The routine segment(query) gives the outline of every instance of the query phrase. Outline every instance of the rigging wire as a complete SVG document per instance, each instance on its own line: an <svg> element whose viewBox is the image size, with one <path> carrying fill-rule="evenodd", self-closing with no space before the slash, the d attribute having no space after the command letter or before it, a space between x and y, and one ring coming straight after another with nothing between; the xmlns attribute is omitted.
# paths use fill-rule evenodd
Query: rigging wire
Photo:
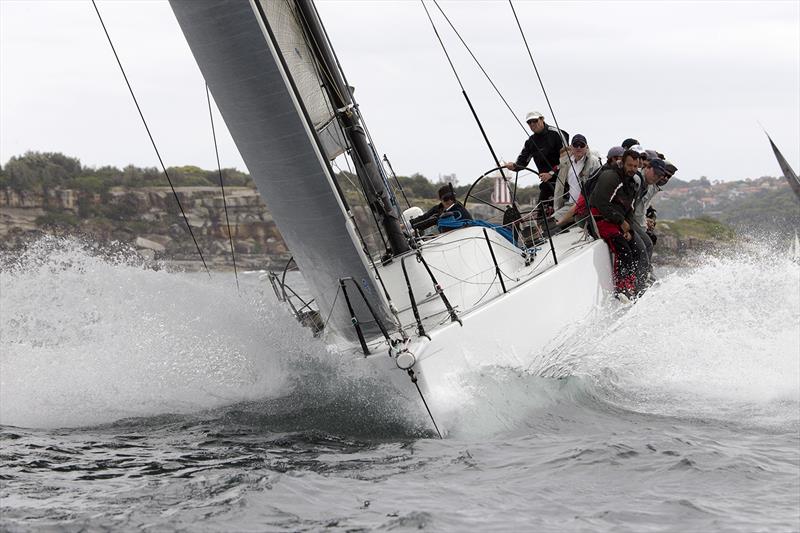
<svg viewBox="0 0 800 533"><path fill-rule="evenodd" d="M342 66L338 56L324 24L320 24L324 36L327 44L332 54L344 83L348 88L348 92L355 108L358 112L358 116L368 139L370 145L377 160L379 155L375 151L375 145L366 121L360 112L358 103L353 91L349 90L351 86L347 78L345 71ZM388 189L388 178L385 174L384 169L377 164ZM320 22L321 18L317 9L316 4L312 2L311 6ZM396 198L392 195L392 199L396 202Z"/></svg>
<svg viewBox="0 0 800 533"><path fill-rule="evenodd" d="M236 259L229 218L223 178L219 156L217 139L216 136L210 97L210 91L206 82L205 89L207 99L211 128L212 136L214 144L216 159L218 170L219 182L222 194L224 210L230 245L237 290L237 294L241 295Z"/></svg>
<svg viewBox="0 0 800 533"><path fill-rule="evenodd" d="M508 0L510 6L524 43L536 75L545 97L548 108L554 120L557 129L561 130L549 98L531 51L518 17L512 2L512 0Z"/></svg>
<svg viewBox="0 0 800 533"><path fill-rule="evenodd" d="M341 285L338 285L337 292L336 292L329 312L325 321L324 321L322 329L324 330L326 328L329 321L335 308L336 303L338 299L338 296L341 290Z"/></svg>
<svg viewBox="0 0 800 533"><path fill-rule="evenodd" d="M379 171L389 196L390 203L397 207L397 201L389 186L385 172L378 162L378 158L371 135L363 118L358 110L358 105L337 55L331 43L330 38L325 27L320 21L319 25L322 30L324 38L333 56L336 66L349 95L358 123L362 125L366 134L370 148L375 158L376 167ZM398 329L403 337L403 326L388 290L352 211L349 215L357 236L372 267L374 274L380 285L390 309L396 320ZM349 137L345 136L347 140L347 153L349 157L344 158L351 175L355 175L363 185L359 192L366 198L364 181L367 181L378 202L382 202L374 185L370 180L364 180L350 167L350 158L354 164L360 163L362 168L366 168L366 164L361 158L357 150L351 145ZM320 88L327 87L335 90L343 102L347 101L340 93L333 74L326 63L319 61L317 54L311 54L317 69L318 80L322 81ZM375 211L366 201L385 249L390 249ZM307 46L311 49L310 37L319 55L321 55L321 47L314 34L303 30L303 37ZM296 20L300 26L304 27L300 20L308 27L309 23L302 11L297 12L293 10ZM318 21L320 16L312 1L311 6ZM339 110L331 114L338 118ZM392 213L384 213L384 216L392 216ZM326 76L329 83L323 82ZM331 103L325 98L326 104ZM348 181L352 182L346 174Z"/></svg>
<svg viewBox="0 0 800 533"><path fill-rule="evenodd" d="M398 177L393 168L386 154L383 154L383 161L387 164L390 171L395 180L396 183L409 209L412 207L400 182Z"/></svg>
<svg viewBox="0 0 800 533"><path fill-rule="evenodd" d="M525 126L519 119L517 114L513 110L501 92L472 51L453 24L440 5L439 5L438 0L433 0L435 5L441 13L451 28L484 75L503 102L516 121L526 134L529 130Z"/></svg>
<svg viewBox="0 0 800 533"><path fill-rule="evenodd" d="M372 146L372 140L361 115L356 110L357 104L335 52L331 44L325 28L320 22L321 29L336 63L343 82L348 91L349 99L343 95L336 80L335 75L328 64L318 59L322 54L322 47L313 32L305 31L311 25L303 11L290 8L299 27L304 30L302 34L304 42L309 51L314 64L321 92L325 95L325 88L335 93L342 102L352 101L353 111L333 109L330 100L330 95L323 99L332 117L337 117L341 111L352 112L357 118L357 123L362 125L369 141L370 147L374 153ZM382 205L381 196L370 179L366 178L351 170L348 160L347 165L351 173L356 176L361 184L362 195L366 198L365 190L370 189L378 204ZM347 152L355 164L360 164L361 168L367 168L359 153L352 145L349 136L345 135ZM385 249L390 249L375 210L367 199L368 205L382 242ZM381 177L389 190L383 170L377 163L376 167L381 173ZM311 6L319 20L319 16L316 7L312 2ZM363 241L365 252L369 255L369 249ZM390 195L391 203L396 204L396 199ZM383 216L391 216L388 212ZM386 210L381 207L381 212Z"/></svg>
<svg viewBox="0 0 800 533"><path fill-rule="evenodd" d="M191 236L199 256L208 275L212 277L210 272L182 205L172 182L163 161L136 97L106 27L95 0L91 0L109 44L118 64L130 93L147 133L172 192Z"/></svg>
<svg viewBox="0 0 800 533"><path fill-rule="evenodd" d="M529 45L513 4L512 0L508 0L517 25L541 88L549 110L552 116L559 134L562 139L562 147L564 141L562 132L548 95L534 59ZM575 175L579 184L587 205L587 210L591 208L584 184L581 180L576 170L571 156L568 155L567 160L572 171ZM598 236L599 234L594 217L590 217L595 231ZM556 174L556 180L562 181Z"/></svg>
<svg viewBox="0 0 800 533"><path fill-rule="evenodd" d="M425 408L433 424L435 430L440 439L443 439L443 435L439 429L425 398L418 383L417 378L413 370L410 367L407 372L412 382L415 386L417 390Z"/></svg>
<svg viewBox="0 0 800 533"><path fill-rule="evenodd" d="M497 167L501 166L498 158L491 144L480 120L475 110L460 78L455 68L428 9L423 0L420 1L440 45L455 76L474 118L487 145L494 161Z"/></svg>
<svg viewBox="0 0 800 533"><path fill-rule="evenodd" d="M495 89L495 90L511 112L515 119L527 134L527 129L523 126L510 106L495 85L493 81L486 72L471 50L442 9L436 0L434 2L441 13L459 39L472 57L475 62ZM445 49L445 53L462 90L465 97L482 132L488 144L488 141L481 125L463 86L456 72L452 62ZM533 139L533 135L530 135L529 138L537 152L544 157L544 153L538 145ZM444 45L434 25L434 30L443 49L444 49ZM498 167L502 167L496 157L495 158L495 162ZM433 22L426 8L426 12L431 23L433 26ZM507 181L505 174L501 172L503 179ZM512 204L516 205L515 200ZM516 192L516 187L514 192Z"/></svg>

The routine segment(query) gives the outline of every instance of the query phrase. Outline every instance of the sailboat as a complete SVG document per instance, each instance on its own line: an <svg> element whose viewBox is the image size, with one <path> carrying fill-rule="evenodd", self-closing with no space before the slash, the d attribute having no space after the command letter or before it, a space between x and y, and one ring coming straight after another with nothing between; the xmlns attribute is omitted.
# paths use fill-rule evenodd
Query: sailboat
<svg viewBox="0 0 800 533"><path fill-rule="evenodd" d="M316 306L326 343L370 365L400 393L414 396L440 435L446 434L446 422L457 405L451 404L451 386L462 374L496 364L524 369L571 333L575 324L599 309L613 290L611 258L607 245L577 227L556 234L550 231L535 243L522 244L519 234L510 239L491 224L477 224L429 237L419 237L407 223L346 78L312 0L169 0L175 16L244 161L292 254ZM353 171L346 176L333 170L335 162L344 159ZM495 168L481 176L497 176Z"/></svg>
<svg viewBox="0 0 800 533"><path fill-rule="evenodd" d="M798 201L800 201L800 179L795 171L791 167L788 162L770 137L768 133L767 136L774 154L777 160L782 172L790 187L797 197Z"/></svg>
<svg viewBox="0 0 800 533"><path fill-rule="evenodd" d="M800 179L795 171L791 167L770 136L766 134L774 154L783 174L789 185L795 194L798 201L800 201ZM790 251L790 257L793 262L800 263L800 239L798 235L797 229L795 229Z"/></svg>

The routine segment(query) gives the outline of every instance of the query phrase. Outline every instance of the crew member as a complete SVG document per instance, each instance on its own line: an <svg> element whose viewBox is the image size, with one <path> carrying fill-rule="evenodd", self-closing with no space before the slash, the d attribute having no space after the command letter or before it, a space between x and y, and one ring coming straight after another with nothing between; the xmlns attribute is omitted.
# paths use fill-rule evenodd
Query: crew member
<svg viewBox="0 0 800 533"><path fill-rule="evenodd" d="M601 166L599 157L590 151L585 135L577 134L572 139L568 152L564 153L561 158L557 182L555 186L554 207L555 211L553 216L559 226L564 226L572 220L575 212L575 205L581 194L583 185Z"/></svg>
<svg viewBox="0 0 800 533"><path fill-rule="evenodd" d="M667 167L665 161L657 157L653 159L649 159L643 170L643 183L636 195L634 203L634 213L631 222L631 227L634 232L638 234L645 246L648 263L652 256L654 244L647 233L646 212L654 196L661 189L656 184L660 182L667 176Z"/></svg>
<svg viewBox="0 0 800 533"><path fill-rule="evenodd" d="M606 162L593 174L584 182L583 191L590 197L595 185L596 185L598 176L604 171L610 168L621 168L622 164L622 157L625 151L621 146L616 146L609 149ZM559 225L569 223L575 216L582 218L588 216L586 203L586 199L582 193L578 198L572 212L572 216L568 213L558 221Z"/></svg>
<svg viewBox="0 0 800 533"><path fill-rule="evenodd" d="M639 153L628 149L623 155L623 163L622 168L612 166L604 171L598 176L596 185L590 196L591 213L595 217L599 236L605 240L614 255L614 278L617 294L624 298L633 299L644 288L643 259L646 255L643 242L631 229L631 222L633 214L633 203L635 199L637 188L634 178L639 166Z"/></svg>
<svg viewBox="0 0 800 533"><path fill-rule="evenodd" d="M426 229L437 225L438 219L446 217L451 217L457 220L470 220L473 218L467 209L457 200L452 184L448 184L439 188L437 194L440 202L422 215L421 215L410 220L412 228L420 232ZM442 232L450 231L450 228L442 228Z"/></svg>
<svg viewBox="0 0 800 533"><path fill-rule="evenodd" d="M539 201L540 205L544 207L547 201L547 208L539 210L542 216L552 214L552 201L555 189L554 177L558 174L560 156L562 149L566 149L569 137L568 133L558 129L545 123L544 117L540 112L534 111L526 114L526 121L533 133L526 141L518 157L515 162L506 164L505 168L514 171L518 171L528 166L529 162L533 159L541 182L539 186L540 190Z"/></svg>

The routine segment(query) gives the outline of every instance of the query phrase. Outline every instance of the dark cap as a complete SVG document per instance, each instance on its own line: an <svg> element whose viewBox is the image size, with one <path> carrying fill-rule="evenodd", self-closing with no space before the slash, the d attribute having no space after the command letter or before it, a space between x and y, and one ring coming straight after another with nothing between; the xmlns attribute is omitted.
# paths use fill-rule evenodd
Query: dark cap
<svg viewBox="0 0 800 533"><path fill-rule="evenodd" d="M629 149L632 146L641 144L639 142L639 141L633 138L628 138L623 141L621 145L625 150Z"/></svg>
<svg viewBox="0 0 800 533"><path fill-rule="evenodd" d="M571 145L574 147L579 147L588 145L588 143L585 136L581 134L577 134L572 137Z"/></svg>
<svg viewBox="0 0 800 533"><path fill-rule="evenodd" d="M666 162L666 168L667 172L671 177L678 170L676 166L670 162Z"/></svg>
<svg viewBox="0 0 800 533"><path fill-rule="evenodd" d="M618 157L622 157L625 151L624 147L619 146L615 146L611 148L610 148L607 154L607 158Z"/></svg>
<svg viewBox="0 0 800 533"><path fill-rule="evenodd" d="M443 186L438 189L437 193L440 200L451 200L449 199L455 200L455 193L451 184L447 183L449 184Z"/></svg>
<svg viewBox="0 0 800 533"><path fill-rule="evenodd" d="M657 158L650 160L650 165L653 170L659 175L663 176L667 174L666 163L662 160Z"/></svg>

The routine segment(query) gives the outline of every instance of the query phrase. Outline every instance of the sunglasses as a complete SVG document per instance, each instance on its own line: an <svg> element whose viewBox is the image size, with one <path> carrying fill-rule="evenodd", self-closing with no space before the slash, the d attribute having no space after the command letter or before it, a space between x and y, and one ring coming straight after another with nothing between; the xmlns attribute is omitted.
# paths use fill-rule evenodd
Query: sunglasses
<svg viewBox="0 0 800 533"><path fill-rule="evenodd" d="M587 145L583 143L576 143L572 144L573 149L574 148L579 148L577 149L584 148L587 146Z"/></svg>

